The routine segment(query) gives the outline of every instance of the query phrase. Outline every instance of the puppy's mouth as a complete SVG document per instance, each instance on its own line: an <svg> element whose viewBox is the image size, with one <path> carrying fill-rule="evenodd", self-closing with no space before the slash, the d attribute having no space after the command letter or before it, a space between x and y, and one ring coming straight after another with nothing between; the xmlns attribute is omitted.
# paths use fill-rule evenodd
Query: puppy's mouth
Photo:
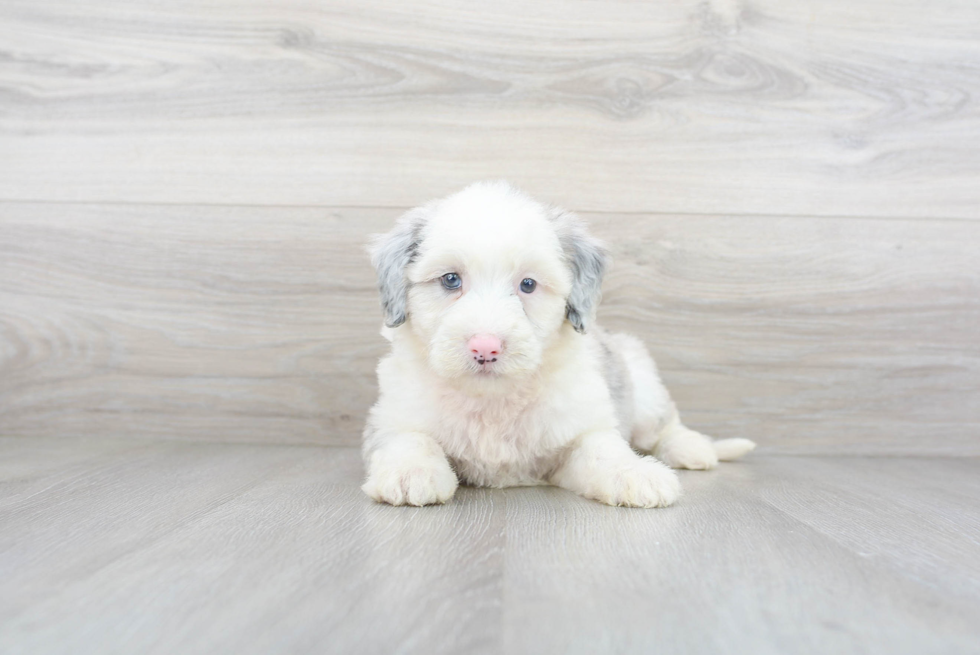
<svg viewBox="0 0 980 655"><path fill-rule="evenodd" d="M478 359L474 360L474 368L477 375L486 376L493 375L497 375L499 372L497 365L497 358L495 357L490 359Z"/></svg>

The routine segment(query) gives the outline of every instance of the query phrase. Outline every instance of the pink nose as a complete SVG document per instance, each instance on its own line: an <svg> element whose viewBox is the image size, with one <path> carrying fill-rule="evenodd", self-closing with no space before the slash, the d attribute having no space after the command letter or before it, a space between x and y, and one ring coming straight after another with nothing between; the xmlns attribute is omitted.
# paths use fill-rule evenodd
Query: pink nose
<svg viewBox="0 0 980 655"><path fill-rule="evenodd" d="M496 361L501 352L502 346L500 339L494 336L485 334L481 334L472 337L468 342L468 347L474 359L480 364L482 364Z"/></svg>

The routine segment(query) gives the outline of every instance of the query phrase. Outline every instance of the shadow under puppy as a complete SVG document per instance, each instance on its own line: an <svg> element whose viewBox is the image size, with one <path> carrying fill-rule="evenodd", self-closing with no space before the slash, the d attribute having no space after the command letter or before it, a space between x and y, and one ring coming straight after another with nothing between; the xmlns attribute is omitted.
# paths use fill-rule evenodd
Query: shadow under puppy
<svg viewBox="0 0 980 655"><path fill-rule="evenodd" d="M720 460L739 458L755 446L747 439L713 440L684 426L644 345L632 336L606 333L595 324L606 253L574 214L536 202L505 182L476 183L453 195L412 210L400 218L392 231L375 240L371 253L378 275L386 326L381 333L391 341L391 352L378 363L379 399L369 413L362 446L368 473L363 489L373 499L395 505L424 505L449 501L461 481L480 486L557 485L606 504L657 508L673 504L682 491L676 474L669 468L710 469Z"/></svg>

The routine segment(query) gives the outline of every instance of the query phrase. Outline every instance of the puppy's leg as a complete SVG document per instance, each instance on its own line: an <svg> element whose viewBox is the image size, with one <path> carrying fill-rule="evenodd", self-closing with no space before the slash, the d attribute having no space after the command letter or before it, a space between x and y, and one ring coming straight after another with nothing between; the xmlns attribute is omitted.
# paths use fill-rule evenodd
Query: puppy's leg
<svg viewBox="0 0 980 655"><path fill-rule="evenodd" d="M674 503L681 493L680 483L675 473L662 463L651 457L637 455L617 431L600 431L583 435L574 442L557 469L549 478L551 483L609 505L636 507L665 507Z"/></svg>
<svg viewBox="0 0 980 655"><path fill-rule="evenodd" d="M697 469L704 470L714 468L720 460L737 459L755 448L754 442L746 439L728 439L716 441L683 425L680 421L678 412L659 376L655 363L642 343L629 335L612 335L614 345L620 352L627 367L633 387L634 401L633 426L630 443L639 451L651 453L673 468Z"/></svg>
<svg viewBox="0 0 980 655"><path fill-rule="evenodd" d="M395 505L410 505L419 506L446 502L453 496L458 486L458 480L439 444L431 437L422 433L404 432L405 433L375 434L369 442L371 447L367 454L367 480L361 489L374 500Z"/></svg>
<svg viewBox="0 0 980 655"><path fill-rule="evenodd" d="M756 445L753 441L742 438L714 440L681 424L676 408L671 403L671 410L666 423L653 437L655 444L652 453L673 468L681 468L699 470L706 470L715 467L719 461L729 461L737 459L754 449Z"/></svg>

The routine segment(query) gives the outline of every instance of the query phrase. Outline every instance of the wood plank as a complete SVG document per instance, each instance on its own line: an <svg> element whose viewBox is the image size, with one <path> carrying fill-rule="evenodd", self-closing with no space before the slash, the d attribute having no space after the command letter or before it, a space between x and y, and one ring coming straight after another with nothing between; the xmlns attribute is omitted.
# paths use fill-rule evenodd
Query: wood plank
<svg viewBox="0 0 980 655"><path fill-rule="evenodd" d="M382 351L376 284L363 247L369 225L331 210L112 206L4 205L0 242L0 311L4 349L0 434L167 436L175 438L316 443L354 443L374 389L374 363Z"/></svg>
<svg viewBox="0 0 980 655"><path fill-rule="evenodd" d="M979 462L975 459L898 459L883 465L873 458L807 457L803 458L782 458L766 464L767 478L757 483L756 489L760 496L775 507L865 557L890 567L897 574L927 585L948 595L980 600L980 498L977 490ZM915 528L915 538L908 537L912 524Z"/></svg>
<svg viewBox="0 0 980 655"><path fill-rule="evenodd" d="M7 652L87 653L346 652L356 644L359 652L390 652L398 645L406 652L497 652L503 523L490 495L465 488L450 507L404 509L377 505L360 492L361 466L357 449L170 443L148 445L138 458L120 458L92 468L89 476L68 488L55 487L28 506L0 512L2 585L6 611L0 613L0 650Z"/></svg>
<svg viewBox="0 0 980 655"><path fill-rule="evenodd" d="M710 472L683 472L685 495L677 506L663 510L608 508L556 488L463 489L445 507L394 508L372 504L358 489L362 472L356 448L151 442L129 452L113 452L120 441L104 444L43 438L0 440L0 461L17 461L6 475L48 481L47 488L26 496L0 483L0 649L5 653L324 653L364 652L453 653L619 652L624 653L811 652L974 653L979 639L980 594L974 580L980 547L971 531L980 520L975 495L980 459L760 456ZM79 468L80 456L94 452L101 456Z"/></svg>
<svg viewBox="0 0 980 655"><path fill-rule="evenodd" d="M263 450L264 445L229 449L213 444L188 445L177 442L143 443L140 448L114 453L104 453L79 465L58 454L81 450L90 453L89 444L78 440L18 440L42 443L45 451L63 466L47 473L29 489L11 489L0 511L0 550L3 554L0 575L6 588L19 590L17 594L0 594L0 619L8 621L29 606L62 592L66 580L85 579L203 515L242 494L270 474L312 455L290 450ZM353 458L348 475L358 478L359 462ZM26 465L21 470L29 475L37 469ZM330 474L330 467L322 465L322 475ZM4 452L12 440L3 440Z"/></svg>
<svg viewBox="0 0 980 655"><path fill-rule="evenodd" d="M927 584L907 578L900 569L918 557L899 558L894 568L809 523L824 512L819 507L812 517L801 503L798 515L787 515L770 501L810 495L822 487L846 497L852 496L851 477L840 475L823 485L810 476L793 485L790 473L804 470L813 458L761 457L708 472L682 472L685 495L679 504L662 512L647 513L603 507L551 488L507 490L508 548L505 562L509 595L505 620L510 628L504 652L735 653L837 652L842 653L974 652L978 640L974 618L980 606L978 595L949 594L964 589L955 569L977 559L978 546L954 556L945 548L934 556L944 567ZM887 550L898 533L908 541L931 538L927 527L891 512L872 522L851 523L850 531L868 547ZM928 461L922 468L922 478L944 479L943 461ZM868 469L888 470L894 459L869 459ZM884 485L875 498L901 492L897 486ZM970 539L962 530L952 538L961 543ZM827 458L828 466L845 458ZM975 476L978 460L971 460Z"/></svg>
<svg viewBox="0 0 980 655"><path fill-rule="evenodd" d="M397 6L384 2L310 0L158 3L9 0L0 7L0 38L6 52L0 70L0 199L406 207L478 179L505 177L548 199L579 210L980 218L980 115L975 92L980 86L980 4L959 0L929 4L877 0L806 3L679 0L650 4L627 1L527 4L508 0L490 7L440 0Z"/></svg>
<svg viewBox="0 0 980 655"><path fill-rule="evenodd" d="M356 445L365 413L375 397L374 365L384 350L374 276L362 247L369 233L386 229L398 212L390 210L6 203L0 206L0 435L147 438ZM746 436L780 452L979 454L980 394L980 273L966 244L980 243L980 227L969 221L854 220L850 219L589 214L595 232L608 242L614 257L600 317L608 328L636 333L649 344L689 424L720 436Z"/></svg>
<svg viewBox="0 0 980 655"><path fill-rule="evenodd" d="M53 484L66 482L90 471L92 467L123 453L129 453L139 450L144 444L139 440L74 437L70 439L48 438L43 437L28 439L14 437L0 436L0 450L3 454L0 464L0 508L23 502L27 498L49 491Z"/></svg>

